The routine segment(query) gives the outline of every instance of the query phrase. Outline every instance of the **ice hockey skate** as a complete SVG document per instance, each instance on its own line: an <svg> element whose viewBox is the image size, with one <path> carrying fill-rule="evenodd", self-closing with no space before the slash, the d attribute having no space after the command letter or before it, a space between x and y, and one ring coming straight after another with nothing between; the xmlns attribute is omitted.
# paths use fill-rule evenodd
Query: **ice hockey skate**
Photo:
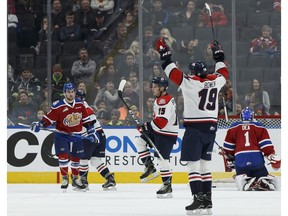
<svg viewBox="0 0 288 216"><path fill-rule="evenodd" d="M153 164L154 163L151 163L149 164L145 167L145 169L143 173L140 177L140 181L143 183L147 182L153 179L154 179L160 175L158 174L156 169Z"/></svg>
<svg viewBox="0 0 288 216"><path fill-rule="evenodd" d="M106 181L102 186L103 190L116 190L116 183L114 178L114 174L112 173L106 180Z"/></svg>
<svg viewBox="0 0 288 216"><path fill-rule="evenodd" d="M63 176L62 178L62 182L61 186L62 192L66 192L69 185L69 180L68 176Z"/></svg>
<svg viewBox="0 0 288 216"><path fill-rule="evenodd" d="M81 180L77 179L79 178L72 177L72 189L76 191L79 191L86 192L86 188L85 185L82 184Z"/></svg>
<svg viewBox="0 0 288 216"><path fill-rule="evenodd" d="M204 194L203 199L203 204L204 206L202 211L202 215L212 215L212 205L213 207L211 197L211 192L207 192L209 193Z"/></svg>
<svg viewBox="0 0 288 216"><path fill-rule="evenodd" d="M86 187L86 191L89 191L89 184L86 177L81 177L81 181L84 186Z"/></svg>
<svg viewBox="0 0 288 216"><path fill-rule="evenodd" d="M167 183L167 184L164 183L160 189L156 192L157 196L157 198L164 199L169 198L173 198L172 192L172 188L171 183Z"/></svg>
<svg viewBox="0 0 288 216"><path fill-rule="evenodd" d="M203 196L202 192L199 193L194 195L193 199L193 203L192 201L191 205L186 206L186 210L187 215L202 215L204 206L203 201Z"/></svg>

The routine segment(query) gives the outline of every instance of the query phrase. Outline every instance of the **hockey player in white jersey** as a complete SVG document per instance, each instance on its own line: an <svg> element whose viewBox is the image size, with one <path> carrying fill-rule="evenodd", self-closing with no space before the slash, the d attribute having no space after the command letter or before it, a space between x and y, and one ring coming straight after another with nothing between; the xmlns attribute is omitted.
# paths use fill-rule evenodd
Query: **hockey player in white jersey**
<svg viewBox="0 0 288 216"><path fill-rule="evenodd" d="M154 77L152 81L152 90L153 94L156 98L154 103L154 107L153 120L145 123L140 127L138 129L140 133L144 133L140 137L136 139L135 143L138 151L139 157L145 166L144 173L140 177L140 182L146 182L153 179L157 177L158 175L157 171L151 158L150 151L148 147L149 143L146 138L147 135L153 142L155 146L163 158L161 159L156 151L154 155L157 159L158 164L160 168L160 172L163 184L161 188L156 192L158 198L172 198L172 172L169 161L171 152L174 144L176 143L178 134L179 126L177 117L176 112L176 106L175 99L171 95L167 93L168 84L168 80L163 77Z"/></svg>
<svg viewBox="0 0 288 216"><path fill-rule="evenodd" d="M181 161L187 161L189 183L192 195L194 199L191 205L186 206L187 215L200 214L212 214L212 202L211 198L212 182L211 170L209 166L211 161L211 157L217 129L218 103L218 94L228 78L228 71L224 62L225 56L220 44L216 41L210 44L213 52L213 57L216 63L214 74L208 74L207 68L204 62L199 61L189 64L191 75L186 75L181 71L177 67L171 59L171 53L163 38L160 38L156 43L156 48L160 54L160 57L163 62L162 66L167 76L177 85L181 88L184 100L184 121L185 131L182 142L181 157Z"/></svg>
<svg viewBox="0 0 288 216"><path fill-rule="evenodd" d="M107 180L102 186L103 190L115 190L116 183L114 178L114 174L109 172L111 171L109 169L101 159L105 159L106 136L101 125L97 119L92 108L89 106L85 100L86 93L78 88L76 91L76 97L80 98L83 102L85 106L88 115L93 121L93 125L98 136L98 142L94 143L89 140L83 140L84 153L84 157L80 158L80 165L79 172L82 184L86 186L86 190L89 190L88 178L89 168L88 162L90 159L90 164L95 167L101 176Z"/></svg>

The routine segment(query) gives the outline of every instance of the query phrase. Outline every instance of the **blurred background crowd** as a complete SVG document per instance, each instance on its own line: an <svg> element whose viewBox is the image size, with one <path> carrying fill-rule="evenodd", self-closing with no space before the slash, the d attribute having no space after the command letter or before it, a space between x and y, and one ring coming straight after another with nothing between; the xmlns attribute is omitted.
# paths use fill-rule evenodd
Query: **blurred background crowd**
<svg viewBox="0 0 288 216"><path fill-rule="evenodd" d="M224 116L225 105L229 116L237 116L243 107L250 106L258 116L281 115L281 0L163 0L24 0L8 0L8 65L7 69L8 87L8 125L19 122L29 124L47 113L54 100L63 99L63 84L70 80L86 93L86 101L94 108L98 118L104 126L129 126L135 124L118 97L117 92L119 83L123 78L128 81L123 93L124 98L138 118L146 122L152 119L154 97L150 90L151 80L154 76L164 76L159 56L154 46L155 40L161 36L165 38L180 69L188 73L188 64L201 59L206 63L210 72L214 73L214 62L209 44L213 41L210 18L203 6L206 1L210 6L217 40L221 43L226 56L226 63L229 69L230 77L219 95L219 117ZM180 90L169 81L168 92L176 98L178 115L181 123L183 117L183 98Z"/></svg>

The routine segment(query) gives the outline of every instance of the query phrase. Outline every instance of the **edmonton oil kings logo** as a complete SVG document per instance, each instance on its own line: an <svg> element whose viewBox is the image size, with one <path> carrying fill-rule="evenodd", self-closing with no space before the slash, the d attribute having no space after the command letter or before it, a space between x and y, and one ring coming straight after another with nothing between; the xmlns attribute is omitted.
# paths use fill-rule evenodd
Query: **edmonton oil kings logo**
<svg viewBox="0 0 288 216"><path fill-rule="evenodd" d="M67 115L63 122L64 124L65 125L69 127L71 127L79 125L80 122L82 118L82 114L80 113L74 113Z"/></svg>

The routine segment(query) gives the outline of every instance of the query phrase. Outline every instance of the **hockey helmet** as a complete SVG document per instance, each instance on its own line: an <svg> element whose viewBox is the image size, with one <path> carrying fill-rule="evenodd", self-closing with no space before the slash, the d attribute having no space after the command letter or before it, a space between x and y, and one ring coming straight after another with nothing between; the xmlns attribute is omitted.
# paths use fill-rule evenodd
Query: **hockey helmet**
<svg viewBox="0 0 288 216"><path fill-rule="evenodd" d="M63 93L65 94L67 90L74 90L75 92L75 85L74 84L69 82L70 83L65 83L63 87Z"/></svg>
<svg viewBox="0 0 288 216"><path fill-rule="evenodd" d="M254 113L252 109L248 107L244 108L246 109L243 109L240 115L240 119L243 121L249 121L249 122L253 121L254 117Z"/></svg>
<svg viewBox="0 0 288 216"><path fill-rule="evenodd" d="M77 89L76 92L76 97L80 98L81 100L85 100L86 94L83 90L79 89Z"/></svg>
<svg viewBox="0 0 288 216"><path fill-rule="evenodd" d="M196 61L198 62L194 62L189 65L189 69L191 73L192 74L198 76L202 78L205 78L207 76L208 72L208 71L207 67L205 63L201 61Z"/></svg>
<svg viewBox="0 0 288 216"><path fill-rule="evenodd" d="M158 84L159 87L164 87L165 91L168 87L168 80L166 78L158 76L157 76L153 78L151 82L151 84Z"/></svg>

